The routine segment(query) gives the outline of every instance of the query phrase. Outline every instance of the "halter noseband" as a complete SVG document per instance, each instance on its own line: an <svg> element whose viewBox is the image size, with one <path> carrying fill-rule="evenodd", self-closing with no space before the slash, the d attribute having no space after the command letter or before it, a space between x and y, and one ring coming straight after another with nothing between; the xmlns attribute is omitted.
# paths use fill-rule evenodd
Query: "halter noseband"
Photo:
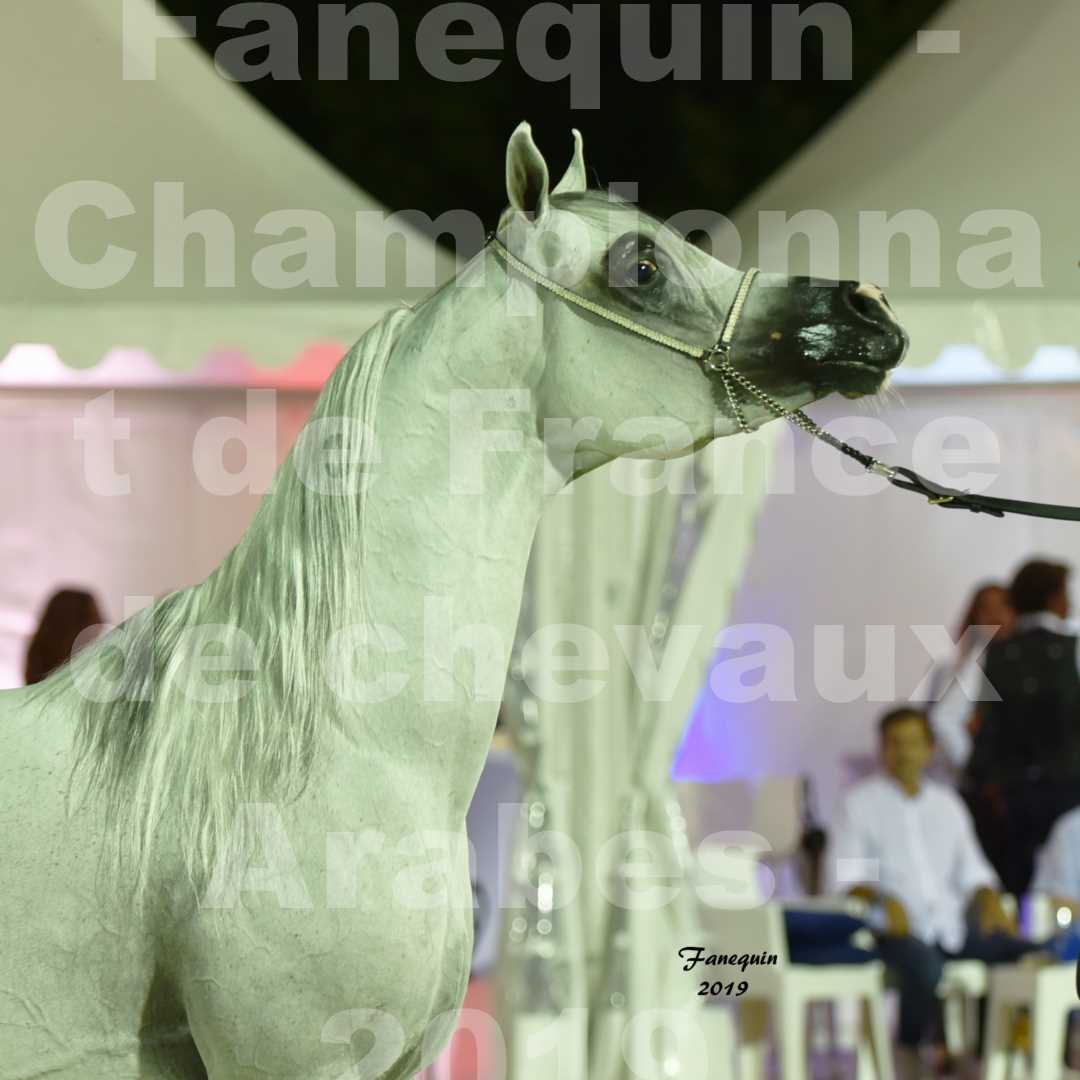
<svg viewBox="0 0 1080 1080"><path fill-rule="evenodd" d="M751 268L743 272L734 299L727 313L717 342L710 348L694 345L646 326L620 313L604 307L542 275L512 253L492 231L485 241L507 265L560 298L641 337L698 360L707 376L714 373L721 381L727 401L741 432L751 432L733 387L737 387L760 402L775 416L786 420L859 463L867 470L884 477L896 487L924 495L932 505L961 509L1002 517L1008 513L1080 522L1080 508L984 496L939 485L905 467L888 465L836 438L799 409L788 409L733 366L730 357L734 335L758 270Z"/></svg>

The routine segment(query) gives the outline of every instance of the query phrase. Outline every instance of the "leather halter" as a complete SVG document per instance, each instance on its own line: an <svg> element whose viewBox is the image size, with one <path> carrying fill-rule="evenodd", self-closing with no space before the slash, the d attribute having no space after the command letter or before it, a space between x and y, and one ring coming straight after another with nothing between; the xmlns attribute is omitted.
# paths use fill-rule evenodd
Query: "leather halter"
<svg viewBox="0 0 1080 1080"><path fill-rule="evenodd" d="M935 484L908 468L886 464L838 439L823 429L800 409L788 409L734 367L730 356L736 328L759 269L751 267L742 274L734 299L727 313L717 343L707 347L692 344L649 327L593 301L542 275L509 251L495 233L491 232L484 241L508 266L560 298L641 337L698 360L707 376L714 375L720 379L729 406L742 433L751 432L733 387L761 402L776 417L785 419L859 463L867 470L884 477L896 487L924 495L931 505L960 509L1002 517L1007 513L1080 522L1080 507L1040 503L979 495Z"/></svg>

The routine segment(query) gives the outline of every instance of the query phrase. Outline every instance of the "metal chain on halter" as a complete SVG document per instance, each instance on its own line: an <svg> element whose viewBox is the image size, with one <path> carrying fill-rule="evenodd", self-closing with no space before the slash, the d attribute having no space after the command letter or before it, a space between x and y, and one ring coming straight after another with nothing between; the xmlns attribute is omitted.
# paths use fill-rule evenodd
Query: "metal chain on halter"
<svg viewBox="0 0 1080 1080"><path fill-rule="evenodd" d="M873 457L858 450L832 435L799 409L788 409L733 367L727 357L727 351L716 347L704 361L706 368L719 374L742 432L747 433L751 430L747 424L729 386L732 382L757 399L779 418L784 418L810 435L823 441L847 456L851 457L869 471L890 479L898 475L897 470ZM711 358L716 355L723 357L718 361Z"/></svg>

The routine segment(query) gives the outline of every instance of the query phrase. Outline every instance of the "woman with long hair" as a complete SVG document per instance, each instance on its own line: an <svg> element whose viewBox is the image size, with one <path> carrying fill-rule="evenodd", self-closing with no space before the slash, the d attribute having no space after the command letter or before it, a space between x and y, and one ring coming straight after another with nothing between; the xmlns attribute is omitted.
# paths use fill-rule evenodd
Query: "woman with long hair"
<svg viewBox="0 0 1080 1080"><path fill-rule="evenodd" d="M69 660L75 651L77 644L88 644L86 640L79 642L80 636L89 628L101 626L103 620L99 606L93 594L82 589L64 588L53 593L46 605L27 650L25 666L25 684L30 685L43 681L46 677Z"/></svg>
<svg viewBox="0 0 1080 1080"><path fill-rule="evenodd" d="M972 696L985 678L979 661L989 641L1006 636L1011 632L1015 616L1006 586L997 582L984 582L973 591L956 635L957 645L951 657L937 667L931 675L927 708L938 744L953 773L962 770L970 754L972 745L972 724L977 702ZM990 628L981 632L968 632L977 627Z"/></svg>

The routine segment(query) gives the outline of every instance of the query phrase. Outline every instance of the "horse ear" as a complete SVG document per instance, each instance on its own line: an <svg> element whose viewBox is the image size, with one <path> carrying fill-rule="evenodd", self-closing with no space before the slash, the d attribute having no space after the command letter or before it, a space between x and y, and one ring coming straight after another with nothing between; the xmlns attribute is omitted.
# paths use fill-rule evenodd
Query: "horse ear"
<svg viewBox="0 0 1080 1080"><path fill-rule="evenodd" d="M533 139L530 125L524 120L513 133L508 143L506 161L506 178L508 199L511 207L529 216L535 223L546 217L549 207L549 175L545 161Z"/></svg>
<svg viewBox="0 0 1080 1080"><path fill-rule="evenodd" d="M573 159L565 174L553 190L552 194L571 193L584 193L587 187L587 178L583 150L583 138L581 132L577 129L573 129L574 149Z"/></svg>

